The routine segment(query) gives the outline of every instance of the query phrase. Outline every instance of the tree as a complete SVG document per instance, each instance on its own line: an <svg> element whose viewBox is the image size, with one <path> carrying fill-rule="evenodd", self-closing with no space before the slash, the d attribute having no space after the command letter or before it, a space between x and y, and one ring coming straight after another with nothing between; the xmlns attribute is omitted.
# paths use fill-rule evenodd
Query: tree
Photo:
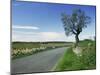
<svg viewBox="0 0 100 75"><path fill-rule="evenodd" d="M67 15L64 13L62 13L62 21L64 25L65 34L68 36L74 34L75 36L75 38L76 42L75 47L78 45L79 41L79 35L82 31L83 29L87 27L87 26L90 22L90 20L91 18L85 14L85 12L80 9L74 9L71 15Z"/></svg>

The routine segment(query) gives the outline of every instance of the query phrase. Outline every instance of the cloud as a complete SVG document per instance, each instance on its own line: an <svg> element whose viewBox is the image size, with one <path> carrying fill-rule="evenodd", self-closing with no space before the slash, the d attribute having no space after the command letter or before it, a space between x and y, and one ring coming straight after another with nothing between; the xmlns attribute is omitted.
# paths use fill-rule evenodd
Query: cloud
<svg viewBox="0 0 100 75"><path fill-rule="evenodd" d="M62 33L54 32L42 32L40 34L45 38L49 38L47 39L51 38L49 39L55 39L59 37L61 37Z"/></svg>
<svg viewBox="0 0 100 75"><path fill-rule="evenodd" d="M30 31L25 32L27 31L16 31L14 30L12 34L13 38L13 41L36 41L34 42L39 41L75 41L75 35L70 36L66 36L64 32L51 32L53 31L49 32L51 31L46 32L42 32ZM95 35L87 34L82 35L84 34L80 34L79 37L80 40L89 39L93 39L93 36Z"/></svg>
<svg viewBox="0 0 100 75"><path fill-rule="evenodd" d="M13 25L12 28L17 29L31 29L38 30L39 28L40 27L32 26L25 26Z"/></svg>
<svg viewBox="0 0 100 75"><path fill-rule="evenodd" d="M65 41L69 40L69 37L65 37L67 36L62 32L29 32L31 31L27 32L17 31L13 31L12 35L13 37L12 36L13 41ZM71 40L72 40L72 39L71 38Z"/></svg>
<svg viewBox="0 0 100 75"><path fill-rule="evenodd" d="M31 41L35 42L40 41L38 42L45 41L73 41L71 42L75 41L75 35L70 36L66 36L64 32L49 32L51 31L47 32L37 32L33 31L35 32L29 31L26 32L22 31L13 31L12 36L12 40L15 41L27 41L27 42ZM79 34L79 38L80 40L89 39L93 39L93 37L94 35L89 34L85 34L83 35L82 33L80 36Z"/></svg>

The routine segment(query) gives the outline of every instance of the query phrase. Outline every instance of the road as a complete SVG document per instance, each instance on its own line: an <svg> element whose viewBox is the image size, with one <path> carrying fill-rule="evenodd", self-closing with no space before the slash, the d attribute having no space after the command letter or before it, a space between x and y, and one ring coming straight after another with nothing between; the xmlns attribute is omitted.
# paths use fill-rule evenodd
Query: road
<svg viewBox="0 0 100 75"><path fill-rule="evenodd" d="M11 70L12 74L17 73L25 73L40 72L46 72L51 71L51 70L55 65L57 62L57 60L58 62L61 56L62 56L64 52L67 48L68 47L64 47L62 48L58 48L54 49L41 52L36 54L21 58L13 60L12 61L11 66Z"/></svg>

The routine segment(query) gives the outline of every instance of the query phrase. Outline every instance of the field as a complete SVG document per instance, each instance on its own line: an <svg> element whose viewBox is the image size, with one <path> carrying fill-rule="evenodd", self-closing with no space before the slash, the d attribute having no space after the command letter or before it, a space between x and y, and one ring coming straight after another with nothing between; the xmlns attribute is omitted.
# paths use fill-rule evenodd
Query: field
<svg viewBox="0 0 100 75"><path fill-rule="evenodd" d="M12 45L12 59L20 58L23 57L38 53L39 52L49 50L51 50L55 48L64 47L69 47L65 52L59 61L58 63L57 61L56 68L55 66L54 71L61 71L68 70L66 71L71 70L80 70L95 69L96 67L96 45L95 41L87 39L86 40L80 41L78 45L78 48L79 46L82 50L82 52L81 56L79 56L73 52L73 47L74 49L73 45L75 45L71 42L13 42Z"/></svg>
<svg viewBox="0 0 100 75"><path fill-rule="evenodd" d="M82 50L82 55L81 56L77 56L73 51L73 47L71 47L67 50L66 51L60 60L57 65L57 66L53 69L57 71L61 71L68 70L66 71L71 70L82 70L95 69L96 67L96 45L95 41L90 40L86 39L88 40L80 41L79 46Z"/></svg>
<svg viewBox="0 0 100 75"><path fill-rule="evenodd" d="M68 46L72 45L72 42L12 42L12 59L18 58L30 55L43 51L50 50L54 48L56 48Z"/></svg>

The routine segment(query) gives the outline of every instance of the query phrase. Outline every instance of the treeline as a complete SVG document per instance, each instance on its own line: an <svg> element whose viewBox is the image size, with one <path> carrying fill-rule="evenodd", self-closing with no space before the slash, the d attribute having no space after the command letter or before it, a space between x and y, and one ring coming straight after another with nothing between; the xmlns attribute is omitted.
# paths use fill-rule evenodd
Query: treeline
<svg viewBox="0 0 100 75"><path fill-rule="evenodd" d="M15 44L20 43L24 43L29 44L27 43L36 44L42 44L55 43L73 43L71 42L59 41L52 41L40 42L24 42L16 41L11 43Z"/></svg>

